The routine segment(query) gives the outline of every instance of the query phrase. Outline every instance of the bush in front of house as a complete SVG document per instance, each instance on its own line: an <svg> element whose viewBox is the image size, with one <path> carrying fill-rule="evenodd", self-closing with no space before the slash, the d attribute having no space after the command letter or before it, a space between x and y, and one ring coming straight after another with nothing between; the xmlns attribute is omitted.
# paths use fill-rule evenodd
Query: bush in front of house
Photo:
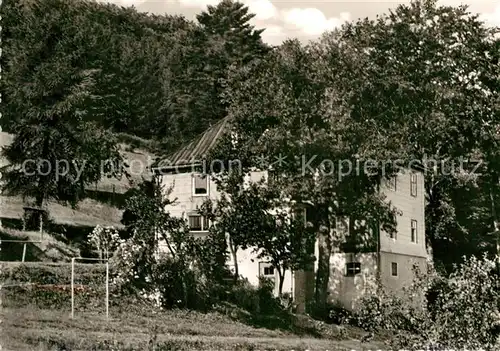
<svg viewBox="0 0 500 351"><path fill-rule="evenodd" d="M447 278L434 274L419 275L413 286L397 296L383 292L363 298L351 321L365 329L374 331L384 329L393 330L396 336L391 340L393 348L402 349L478 349L499 349L498 337L500 336L500 316L499 312L500 300L498 275L496 273L498 269L496 262L485 257L481 259L473 257L466 260Z"/></svg>

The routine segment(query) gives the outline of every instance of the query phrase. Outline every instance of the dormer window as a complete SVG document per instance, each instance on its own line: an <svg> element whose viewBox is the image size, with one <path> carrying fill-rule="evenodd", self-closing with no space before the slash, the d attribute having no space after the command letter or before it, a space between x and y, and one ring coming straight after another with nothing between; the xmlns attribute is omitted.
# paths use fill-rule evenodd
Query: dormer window
<svg viewBox="0 0 500 351"><path fill-rule="evenodd" d="M208 196L209 188L209 176L205 174L194 174L193 177L193 196Z"/></svg>

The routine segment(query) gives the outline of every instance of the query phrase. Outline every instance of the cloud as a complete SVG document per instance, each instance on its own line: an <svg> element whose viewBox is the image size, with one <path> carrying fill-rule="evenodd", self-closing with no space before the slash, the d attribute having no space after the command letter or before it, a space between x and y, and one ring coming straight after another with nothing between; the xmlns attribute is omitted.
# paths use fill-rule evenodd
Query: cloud
<svg viewBox="0 0 500 351"><path fill-rule="evenodd" d="M263 41L269 44L274 45L278 45L282 43L287 37L287 35L284 30L284 28L278 25L266 25L265 30L261 35Z"/></svg>
<svg viewBox="0 0 500 351"><path fill-rule="evenodd" d="M243 3L249 7L249 12L256 14L255 18L259 20L267 20L278 17L278 12L276 7L268 0L244 0Z"/></svg>
<svg viewBox="0 0 500 351"><path fill-rule="evenodd" d="M197 8L204 9L209 5L216 5L221 1L219 0L179 0L179 3L184 6Z"/></svg>
<svg viewBox="0 0 500 351"><path fill-rule="evenodd" d="M481 16L481 20L482 20L488 24L494 26L499 26L500 28L500 4L498 5L497 5L493 12L489 13L483 13Z"/></svg>
<svg viewBox="0 0 500 351"><path fill-rule="evenodd" d="M339 17L326 18L322 11L316 8L294 8L283 11L283 20L285 23L293 25L301 30L308 35L319 35L326 31L331 30L340 26L346 21L350 20L350 14L345 12L341 13Z"/></svg>
<svg viewBox="0 0 500 351"><path fill-rule="evenodd" d="M102 2L112 3L120 6L127 7L133 6L138 7L136 6L140 5L146 1L147 0L99 0Z"/></svg>

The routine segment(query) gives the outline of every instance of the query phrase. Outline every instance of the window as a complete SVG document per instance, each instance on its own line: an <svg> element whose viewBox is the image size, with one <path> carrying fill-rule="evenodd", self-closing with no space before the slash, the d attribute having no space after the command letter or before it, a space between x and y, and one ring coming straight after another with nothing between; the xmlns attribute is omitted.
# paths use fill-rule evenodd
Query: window
<svg viewBox="0 0 500 351"><path fill-rule="evenodd" d="M416 197L417 195L417 174L413 173L411 173L410 176L410 184L411 196Z"/></svg>
<svg viewBox="0 0 500 351"><path fill-rule="evenodd" d="M208 194L209 183L208 178L210 178L206 175L199 174L195 174L194 176L193 174L193 196L207 196Z"/></svg>
<svg viewBox="0 0 500 351"><path fill-rule="evenodd" d="M398 264L396 262L392 262L391 267L391 275L394 276L398 276Z"/></svg>
<svg viewBox="0 0 500 351"><path fill-rule="evenodd" d="M259 262L259 275L272 280L276 279L275 278L275 268L271 263L267 262Z"/></svg>
<svg viewBox="0 0 500 351"><path fill-rule="evenodd" d="M199 215L189 215L188 217L188 221L189 227L191 231L208 231L209 226L209 222L207 218L203 216Z"/></svg>
<svg viewBox="0 0 500 351"><path fill-rule="evenodd" d="M351 277L355 276L356 274L360 274L361 272L361 266L360 262L350 262L346 263L346 276Z"/></svg>
<svg viewBox="0 0 500 351"><path fill-rule="evenodd" d="M272 266L267 266L269 267L264 267L264 276L274 276L275 272L274 271L274 267Z"/></svg>
<svg viewBox="0 0 500 351"><path fill-rule="evenodd" d="M415 220L411 220L411 242L417 243L418 241L417 225L417 221Z"/></svg>

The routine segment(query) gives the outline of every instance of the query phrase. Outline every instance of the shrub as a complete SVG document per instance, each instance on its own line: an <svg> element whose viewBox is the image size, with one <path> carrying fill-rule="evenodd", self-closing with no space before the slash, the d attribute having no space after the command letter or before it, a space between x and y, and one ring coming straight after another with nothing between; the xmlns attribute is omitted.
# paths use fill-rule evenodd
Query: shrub
<svg viewBox="0 0 500 351"><path fill-rule="evenodd" d="M4 306L17 307L29 305L35 305L40 308L59 309L69 309L71 292L70 288L71 278L71 264L37 263L25 263L23 264L8 264L0 266L0 279L3 283L2 290L2 302ZM75 304L77 309L91 310L97 308L104 308L105 284L105 269L102 265L78 264L75 268Z"/></svg>
<svg viewBox="0 0 500 351"><path fill-rule="evenodd" d="M211 298L216 296L211 296L204 291L203 281L198 280L198 274L194 270L187 267L181 262L167 256L154 267L153 277L154 285L158 287L160 303L164 308L172 308L176 307L194 309L207 309L211 304Z"/></svg>
<svg viewBox="0 0 500 351"><path fill-rule="evenodd" d="M113 227L104 227L97 225L92 232L88 235L88 243L99 252L100 258L107 258L117 249L119 244L121 240L118 231Z"/></svg>
<svg viewBox="0 0 500 351"><path fill-rule="evenodd" d="M499 307L500 297L498 289L498 283L495 276L497 266L495 262L486 258L480 259L473 257L464 262L447 280L439 279L431 283L438 284L440 288L436 298L436 303L431 306L433 310L429 314L428 322L433 328L423 335L424 339L430 340L447 348L463 347L469 349L485 348L490 349L498 349L498 327L500 323Z"/></svg>
<svg viewBox="0 0 500 351"><path fill-rule="evenodd" d="M398 297L381 292L376 295L368 296L362 299L360 307L351 321L368 330L388 329L396 331L396 337L392 338L392 347L400 349L458 349L499 349L498 339L500 328L500 318L499 309L500 297L495 274L497 267L495 262L486 258L480 259L472 257L464 262L448 279L434 274L418 275L414 284Z"/></svg>

